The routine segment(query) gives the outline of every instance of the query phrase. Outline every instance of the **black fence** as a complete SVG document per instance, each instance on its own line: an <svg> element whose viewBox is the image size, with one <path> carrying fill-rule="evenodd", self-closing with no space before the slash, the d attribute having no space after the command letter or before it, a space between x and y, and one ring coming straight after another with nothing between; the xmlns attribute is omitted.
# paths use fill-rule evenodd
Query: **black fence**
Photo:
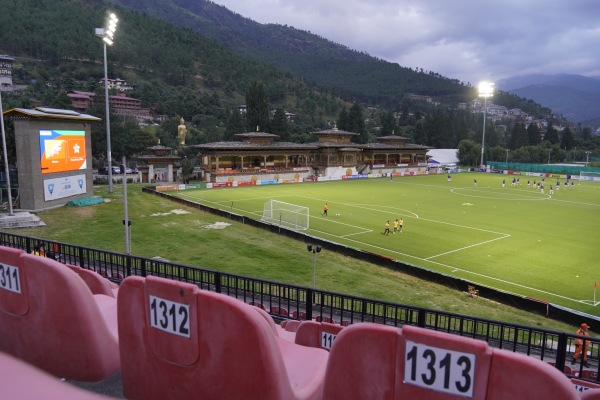
<svg viewBox="0 0 600 400"><path fill-rule="evenodd" d="M598 383L600 339L588 338L588 367L584 368L581 357L572 370L570 362L576 347L575 340L579 337L573 334L520 325L501 322L407 305L392 303L246 277L158 260L128 255L52 241L0 232L0 245L16 248L31 252L36 245L44 245L47 256L66 264L71 264L95 271L113 281L119 283L127 276L156 276L196 284L199 288L225 294L265 309L276 319L314 319L346 325L359 322L369 322L394 326L412 325L486 341L492 347L522 353L552 364L571 377Z"/></svg>

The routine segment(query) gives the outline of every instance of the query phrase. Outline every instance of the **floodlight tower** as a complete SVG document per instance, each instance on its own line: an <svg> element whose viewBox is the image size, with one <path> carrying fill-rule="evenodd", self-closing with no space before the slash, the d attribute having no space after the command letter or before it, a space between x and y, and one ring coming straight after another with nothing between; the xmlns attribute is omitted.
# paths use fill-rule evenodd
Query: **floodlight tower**
<svg viewBox="0 0 600 400"><path fill-rule="evenodd" d="M484 97L484 109L483 132L482 138L481 159L481 167L484 168L484 160L485 138L486 125L487 105L487 98L493 96L494 86L494 82L483 81L479 83L478 89L479 91L479 97Z"/></svg>
<svg viewBox="0 0 600 400"><path fill-rule="evenodd" d="M105 113L107 152L107 161L109 193L113 193L112 170L112 161L110 137L110 125L109 106L108 87L107 64L107 45L112 45L115 31L117 27L118 19L114 13L109 13L106 23L105 28L96 28L95 31L96 36L102 39L103 43L104 67L104 80L105 102Z"/></svg>

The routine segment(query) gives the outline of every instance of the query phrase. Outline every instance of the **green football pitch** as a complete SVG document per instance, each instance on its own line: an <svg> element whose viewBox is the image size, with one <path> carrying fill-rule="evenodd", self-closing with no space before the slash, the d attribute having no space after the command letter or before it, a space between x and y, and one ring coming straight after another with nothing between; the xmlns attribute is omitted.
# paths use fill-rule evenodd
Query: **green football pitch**
<svg viewBox="0 0 600 400"><path fill-rule="evenodd" d="M445 174L435 175L308 183L180 191L177 195L186 199L260 220L267 201L276 200L309 208L310 222L307 234L389 257L397 260L508 292L531 297L595 315L600 315L600 304L594 304L594 284L600 281L600 182L575 182L574 186L565 188L562 178L560 189L556 190L556 178L545 178L545 194L533 186L534 177L520 176L520 184L512 186L512 175L462 173L453 175L449 183ZM384 235L385 222L389 220L393 232L393 220L404 218L402 233ZM322 215L325 202L329 206L328 216ZM550 184L555 190L550 196ZM600 303L600 290L596 301Z"/></svg>

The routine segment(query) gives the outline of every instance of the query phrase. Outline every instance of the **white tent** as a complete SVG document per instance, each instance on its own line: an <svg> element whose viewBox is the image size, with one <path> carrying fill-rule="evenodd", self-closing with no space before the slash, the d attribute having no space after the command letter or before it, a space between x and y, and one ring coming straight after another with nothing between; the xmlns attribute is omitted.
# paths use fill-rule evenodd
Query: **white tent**
<svg viewBox="0 0 600 400"><path fill-rule="evenodd" d="M428 151L427 155L429 156L429 163L436 164L446 165L447 164L458 164L459 161L457 155L457 149L433 149Z"/></svg>

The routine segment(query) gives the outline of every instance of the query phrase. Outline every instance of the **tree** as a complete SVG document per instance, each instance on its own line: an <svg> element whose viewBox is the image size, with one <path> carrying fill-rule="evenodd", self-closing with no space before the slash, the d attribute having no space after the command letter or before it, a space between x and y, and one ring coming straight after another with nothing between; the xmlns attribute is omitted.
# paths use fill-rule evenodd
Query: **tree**
<svg viewBox="0 0 600 400"><path fill-rule="evenodd" d="M360 135L354 139L356 143L367 143L367 137L365 128L365 124L362 112L362 108L358 103L354 103L350 109L348 113L348 121L346 130L350 132L357 133Z"/></svg>
<svg viewBox="0 0 600 400"><path fill-rule="evenodd" d="M458 152L457 156L461 165L472 166L478 165L481 150L481 146L473 141L464 139L458 145Z"/></svg>
<svg viewBox="0 0 600 400"><path fill-rule="evenodd" d="M281 140L288 141L289 139L289 128L287 118L283 109L281 108L277 108L273 117L270 128L271 133L279 135L281 138Z"/></svg>
<svg viewBox="0 0 600 400"><path fill-rule="evenodd" d="M561 140L561 148L568 150L572 149L574 145L574 139L572 131L567 127L563 130Z"/></svg>
<svg viewBox="0 0 600 400"><path fill-rule="evenodd" d="M538 145L541 141L540 134L540 130L537 124L531 122L527 128L527 141L528 145L533 146Z"/></svg>
<svg viewBox="0 0 600 400"><path fill-rule="evenodd" d="M254 131L258 130L265 131L269 131L269 116L268 105L263 84L257 81L254 81L247 90L246 95L246 118L249 131Z"/></svg>
<svg viewBox="0 0 600 400"><path fill-rule="evenodd" d="M68 96L66 92L63 90L61 90L54 99L52 105L52 107L59 109L72 109L73 105L71 100Z"/></svg>
<svg viewBox="0 0 600 400"><path fill-rule="evenodd" d="M244 133L246 126L246 122L241 114L238 109L235 108L231 110L227 119L226 127L225 131L224 140L229 141L234 140L236 134Z"/></svg>
<svg viewBox="0 0 600 400"><path fill-rule="evenodd" d="M344 106L340 112L337 122L337 128L343 130L347 130L348 124L348 113L345 107Z"/></svg>
<svg viewBox="0 0 600 400"><path fill-rule="evenodd" d="M557 144L561 141L559 137L558 132L553 126L551 122L549 122L548 125L544 139L552 144Z"/></svg>
<svg viewBox="0 0 600 400"><path fill-rule="evenodd" d="M508 149L515 150L525 145L526 145L526 141L527 133L524 123L518 122L513 126L508 143Z"/></svg>
<svg viewBox="0 0 600 400"><path fill-rule="evenodd" d="M381 114L381 135L390 135L397 132L398 128L396 122L396 120L392 111L388 111Z"/></svg>

